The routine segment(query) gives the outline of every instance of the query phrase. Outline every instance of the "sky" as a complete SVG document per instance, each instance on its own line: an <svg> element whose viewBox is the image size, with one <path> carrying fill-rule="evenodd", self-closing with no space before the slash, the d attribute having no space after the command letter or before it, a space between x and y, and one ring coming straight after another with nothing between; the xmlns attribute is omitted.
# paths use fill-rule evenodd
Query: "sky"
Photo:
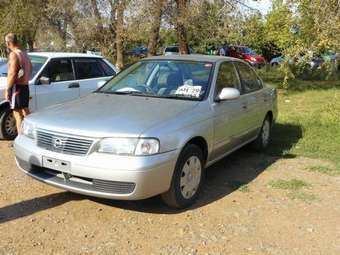
<svg viewBox="0 0 340 255"><path fill-rule="evenodd" d="M255 2L256 1L251 0L247 0L247 5L251 7L259 10L262 14L267 14L271 7L271 0L259 0Z"/></svg>

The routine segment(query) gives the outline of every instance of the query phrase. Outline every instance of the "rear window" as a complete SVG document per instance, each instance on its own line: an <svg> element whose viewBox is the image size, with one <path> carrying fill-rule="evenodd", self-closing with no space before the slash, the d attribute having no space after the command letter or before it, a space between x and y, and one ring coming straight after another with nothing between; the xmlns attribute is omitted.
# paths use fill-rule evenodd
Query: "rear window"
<svg viewBox="0 0 340 255"><path fill-rule="evenodd" d="M97 60L98 59L75 59L74 61L76 73L76 79L88 79L107 76L106 75L102 67Z"/></svg>
<svg viewBox="0 0 340 255"><path fill-rule="evenodd" d="M116 73L113 68L108 65L104 60L100 59L98 60L101 67L104 71L106 76L112 76L116 75Z"/></svg>

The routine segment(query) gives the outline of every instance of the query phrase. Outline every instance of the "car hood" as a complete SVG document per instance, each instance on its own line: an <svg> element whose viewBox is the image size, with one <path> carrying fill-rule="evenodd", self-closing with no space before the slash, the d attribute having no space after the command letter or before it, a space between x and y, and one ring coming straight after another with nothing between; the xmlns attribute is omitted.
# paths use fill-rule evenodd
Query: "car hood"
<svg viewBox="0 0 340 255"><path fill-rule="evenodd" d="M172 119L196 106L199 102L195 101L145 97L126 95L118 95L94 93L86 97L60 105L50 107L29 116L27 120L34 123L37 128L58 132L76 135L92 137L110 137L114 136L121 137L135 137L140 135L149 129L165 121Z"/></svg>

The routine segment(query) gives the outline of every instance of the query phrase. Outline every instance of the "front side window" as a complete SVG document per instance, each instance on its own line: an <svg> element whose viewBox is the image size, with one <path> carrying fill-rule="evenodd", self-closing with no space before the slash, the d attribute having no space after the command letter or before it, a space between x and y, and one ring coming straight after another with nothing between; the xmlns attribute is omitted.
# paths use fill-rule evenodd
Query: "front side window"
<svg viewBox="0 0 340 255"><path fill-rule="evenodd" d="M52 59L43 72L41 76L44 76L49 78L51 82L55 82L68 81L74 80L74 75L72 66L71 61L70 59Z"/></svg>
<svg viewBox="0 0 340 255"><path fill-rule="evenodd" d="M74 62L77 78L79 80L84 79L88 79L102 77L106 76L103 69L102 70L101 66L97 60L98 59L88 59L84 58L86 59L75 59Z"/></svg>
<svg viewBox="0 0 340 255"><path fill-rule="evenodd" d="M163 60L150 60L138 62L120 73L97 92L106 93L124 94L171 98L198 100L203 99L207 92L209 87L210 78L213 67L212 63L205 62L185 61Z"/></svg>
<svg viewBox="0 0 340 255"><path fill-rule="evenodd" d="M225 62L220 65L220 66L216 82L216 95L217 95L221 92L223 88L233 88L240 89L240 82L236 72L236 70L232 62Z"/></svg>
<svg viewBox="0 0 340 255"><path fill-rule="evenodd" d="M254 70L244 63L238 62L239 63L235 63L237 67L239 72L243 90L243 93L248 93L256 91L262 89L263 85L261 80L254 71Z"/></svg>

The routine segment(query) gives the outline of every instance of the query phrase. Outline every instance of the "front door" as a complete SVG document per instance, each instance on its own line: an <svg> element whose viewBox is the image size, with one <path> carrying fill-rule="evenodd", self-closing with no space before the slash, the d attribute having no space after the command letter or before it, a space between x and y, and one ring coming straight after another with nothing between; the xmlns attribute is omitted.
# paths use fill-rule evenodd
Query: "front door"
<svg viewBox="0 0 340 255"><path fill-rule="evenodd" d="M212 155L211 160L212 160L221 156L233 148L241 143L241 137L246 127L244 120L244 110L238 99L230 100L213 103L214 115L214 146ZM241 86L240 81L235 68L232 62L225 62L220 65L216 82L215 89L215 99L223 88L231 87L240 90Z"/></svg>
<svg viewBox="0 0 340 255"><path fill-rule="evenodd" d="M80 94L80 84L76 81L73 68L72 63L70 59L62 58L57 58L51 60L45 68L42 73L40 77L46 77L50 79L50 85L36 84L36 105L38 110L44 108L48 106L62 103L79 98Z"/></svg>

